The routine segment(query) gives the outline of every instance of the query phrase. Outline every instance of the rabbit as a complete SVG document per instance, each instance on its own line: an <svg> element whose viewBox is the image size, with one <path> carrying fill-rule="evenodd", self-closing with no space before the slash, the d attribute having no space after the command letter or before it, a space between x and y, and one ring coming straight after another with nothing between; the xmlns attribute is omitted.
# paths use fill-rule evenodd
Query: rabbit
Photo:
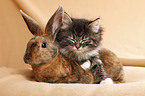
<svg viewBox="0 0 145 96"><path fill-rule="evenodd" d="M26 51L24 57L24 62L31 65L33 73L34 73L35 80L39 82L58 83L81 83L90 84L94 83L94 78L90 70L85 70L80 66L73 60L69 58L65 57L59 53L59 50L56 44L55 45L55 40L56 34L51 34L52 32L50 31L53 31L53 33L57 33L58 29L60 26L55 23L53 19L57 20L56 19L61 22L62 18L57 15L63 14L63 8L60 6L53 15L48 22L48 23L44 31L43 32L39 25L36 21L26 14L21 10L20 11L21 14L27 26L30 31L34 36L35 37L31 38L27 45Z"/></svg>

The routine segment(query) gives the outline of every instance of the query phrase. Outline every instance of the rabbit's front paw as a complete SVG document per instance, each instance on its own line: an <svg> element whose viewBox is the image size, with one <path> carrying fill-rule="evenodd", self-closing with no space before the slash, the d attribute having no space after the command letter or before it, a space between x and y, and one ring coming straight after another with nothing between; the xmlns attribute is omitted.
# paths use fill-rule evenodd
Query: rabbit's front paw
<svg viewBox="0 0 145 96"><path fill-rule="evenodd" d="M106 79L101 81L100 84L113 84L113 80L110 78L106 78Z"/></svg>

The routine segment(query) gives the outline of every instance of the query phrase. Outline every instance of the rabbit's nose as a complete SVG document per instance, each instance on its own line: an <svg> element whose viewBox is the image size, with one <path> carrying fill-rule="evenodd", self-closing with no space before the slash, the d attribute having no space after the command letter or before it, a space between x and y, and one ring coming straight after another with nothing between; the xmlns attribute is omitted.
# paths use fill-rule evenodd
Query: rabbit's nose
<svg viewBox="0 0 145 96"><path fill-rule="evenodd" d="M30 58L26 56L24 56L24 61L25 63L29 63Z"/></svg>

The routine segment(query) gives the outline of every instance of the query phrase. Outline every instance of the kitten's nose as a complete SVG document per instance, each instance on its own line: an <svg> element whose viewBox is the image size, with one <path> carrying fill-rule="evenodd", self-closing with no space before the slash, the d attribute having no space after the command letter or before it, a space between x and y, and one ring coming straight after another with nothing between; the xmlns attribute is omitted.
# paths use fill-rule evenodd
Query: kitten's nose
<svg viewBox="0 0 145 96"><path fill-rule="evenodd" d="M78 43L77 42L75 47L78 49L82 46Z"/></svg>

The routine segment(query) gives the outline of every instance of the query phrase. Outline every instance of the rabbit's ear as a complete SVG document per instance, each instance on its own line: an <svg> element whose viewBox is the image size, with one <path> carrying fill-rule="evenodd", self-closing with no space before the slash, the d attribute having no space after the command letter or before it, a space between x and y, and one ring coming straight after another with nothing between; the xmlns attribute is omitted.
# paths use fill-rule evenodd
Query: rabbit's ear
<svg viewBox="0 0 145 96"><path fill-rule="evenodd" d="M33 35L37 36L40 35L38 36L43 35L43 33L39 25L36 21L26 14L25 14L21 9L20 12L23 18L26 23L28 28Z"/></svg>
<svg viewBox="0 0 145 96"><path fill-rule="evenodd" d="M62 24L62 17L64 12L62 6L59 6L59 7L56 11L52 16L48 22L45 29L45 34L46 34L52 38L53 39L55 39L55 33L56 35L59 30Z"/></svg>

